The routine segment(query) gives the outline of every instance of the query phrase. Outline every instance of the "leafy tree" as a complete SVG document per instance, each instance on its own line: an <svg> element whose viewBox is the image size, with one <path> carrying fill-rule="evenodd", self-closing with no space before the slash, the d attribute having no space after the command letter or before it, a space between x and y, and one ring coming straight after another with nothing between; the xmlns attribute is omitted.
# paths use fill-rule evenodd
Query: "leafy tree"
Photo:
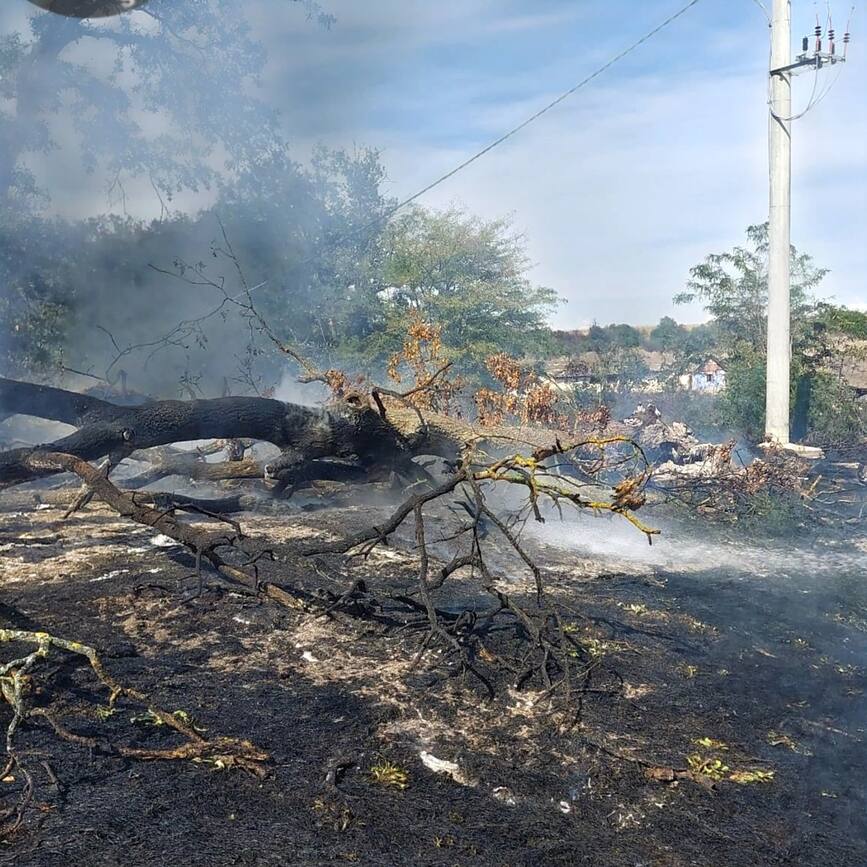
<svg viewBox="0 0 867 867"><path fill-rule="evenodd" d="M363 148L351 154L317 147L309 168L295 163L283 149L260 156L221 197L213 210L220 218L249 285L262 285L255 295L263 313L279 335L317 357L331 359L357 354L362 343L384 325L380 288L383 256L380 247L388 212L394 203L381 191L385 174L378 151ZM212 227L216 224L213 215L206 216Z"/></svg>
<svg viewBox="0 0 867 867"><path fill-rule="evenodd" d="M715 350L719 342L716 324L712 322L702 324L685 329L684 339L681 348L684 358L690 361L701 361L710 353Z"/></svg>
<svg viewBox="0 0 867 867"><path fill-rule="evenodd" d="M672 351L682 346L687 331L671 317L665 316L660 319L657 326L653 328L650 334L650 338L654 346L663 351Z"/></svg>
<svg viewBox="0 0 867 867"><path fill-rule="evenodd" d="M123 355L122 366L153 384L177 381L179 371L193 375L207 367L210 386L237 375L238 364L254 351L260 376L278 365L260 352L265 344L248 315L226 297L244 300L244 285L253 290L252 298L277 335L316 357L344 352L379 328L383 318L374 261L383 223L370 221L390 204L379 193L383 172L377 153L363 150L351 155L319 149L309 167L293 162L284 149L274 148L224 189L214 207L194 217L179 214L151 223L113 216L76 222L31 217L19 224L0 227L0 269L6 288L0 308L0 333L44 335L39 341L10 340L3 370L41 372L61 362L102 375L120 351L140 344L140 349ZM42 331L21 325L39 318L40 309L49 318ZM222 350L215 359L211 349L217 344Z"/></svg>
<svg viewBox="0 0 867 867"><path fill-rule="evenodd" d="M249 391L275 382L280 364L258 322L243 305L251 298L275 335L326 365L361 368L380 366L401 347L411 312L442 326L443 347L450 358L480 374L486 357L498 352L538 354L546 339L544 316L556 296L529 283L522 241L501 221L488 223L457 212L433 213L417 209L388 224L386 217L394 203L382 194L383 169L377 152L363 149L352 154L318 149L309 167L294 162L283 148L272 148L222 190L215 207L194 217L180 215L151 223L110 217L78 223L33 219L20 231L0 232L10 302L0 306L0 329L10 332L41 310L47 318L39 342L18 343L1 363L5 372L48 371L60 364L114 378L123 367L137 389L158 391L181 378L186 387L213 395L227 378ZM64 309L57 316L49 301Z"/></svg>
<svg viewBox="0 0 867 867"><path fill-rule="evenodd" d="M719 400L722 421L758 439L764 433L767 297L767 224L747 229L748 244L725 253L709 255L703 263L692 269L687 291L675 297L676 304L701 300L712 317L719 349L727 360L727 388ZM867 334L867 315L816 300L811 294L829 272L815 266L810 256L791 249L792 293L792 400L795 434L824 444L859 435L865 430L863 416L857 408L852 390L843 382L840 361L844 352L851 350L849 341Z"/></svg>
<svg viewBox="0 0 867 867"><path fill-rule="evenodd" d="M703 263L691 269L686 291L675 296L676 305L701 301L713 318L720 348L727 353L735 350L739 344L766 346L767 272L768 244L767 224L750 226L747 231L748 244L723 253L709 255ZM809 255L799 253L792 247L791 256L791 303L794 327L793 338L797 342L799 326L804 323L815 303L810 294L827 275L828 270L815 267Z"/></svg>
<svg viewBox="0 0 867 867"><path fill-rule="evenodd" d="M612 324L608 326L609 341L612 345L623 348L638 348L642 341L640 332L633 326L626 324Z"/></svg>
<svg viewBox="0 0 867 867"><path fill-rule="evenodd" d="M587 349L598 352L603 351L609 347L611 341L609 332L607 328L600 326L594 321L589 328L587 336Z"/></svg>
<svg viewBox="0 0 867 867"><path fill-rule="evenodd" d="M558 300L554 290L533 285L527 276L529 265L522 237L515 234L507 220L485 221L456 210L434 212L416 208L392 221L380 242L382 270L379 294L384 306L384 331L371 336L364 347L373 358L397 351L410 312L443 326L442 339L446 353L466 367L482 372L484 358L502 351L516 358L539 350L550 334L545 327L545 317Z"/></svg>
<svg viewBox="0 0 867 867"><path fill-rule="evenodd" d="M266 58L233 0L186 0L182 3L154 0L134 13L110 19L80 19L33 11L24 30L0 35L0 273L4 285L0 301L0 362L6 372L40 371L55 365L73 340L76 306L101 293L111 271L127 279L104 294L116 303L119 289L130 288L126 301L135 300L132 289L145 281L142 272L133 274L124 262L147 268L134 250L121 251L114 242L143 234L145 227L121 226L117 219L75 224L37 216L50 212L50 191L40 188L32 169L33 159L60 151L75 153L85 171L106 173L119 197L129 178L147 179L167 210L177 192L228 183L251 169L262 154L283 148L272 115L256 97L254 85ZM313 0L290 0L326 27L332 21ZM91 256L103 245L121 258L112 263L103 258L98 268ZM183 217L164 221L178 229ZM90 283L84 272L87 262L93 270Z"/></svg>
<svg viewBox="0 0 867 867"><path fill-rule="evenodd" d="M75 302L70 272L85 233L83 225L75 226L60 220L45 220L21 215L13 226L0 224L0 361L0 375L43 374L59 365L68 339L71 306Z"/></svg>
<svg viewBox="0 0 867 867"><path fill-rule="evenodd" d="M226 174L241 171L279 138L272 115L254 95L253 87L266 59L235 0L185 0L181 2L153 1L133 13L109 19L77 19L35 11L29 19L29 31L0 36L0 207L19 209L45 203L46 191L39 189L28 162L32 155L58 150L58 119L64 123L63 148L77 148L81 165L90 172L102 168L121 190L125 178L148 177L156 193L167 203L179 190L210 186ZM328 24L329 19L312 4L293 1Z"/></svg>
<svg viewBox="0 0 867 867"><path fill-rule="evenodd" d="M596 350L597 359L591 366L592 377L601 386L600 401L606 404L614 402L619 395L627 394L637 389L649 374L647 364L636 346L623 346L613 342L606 346Z"/></svg>

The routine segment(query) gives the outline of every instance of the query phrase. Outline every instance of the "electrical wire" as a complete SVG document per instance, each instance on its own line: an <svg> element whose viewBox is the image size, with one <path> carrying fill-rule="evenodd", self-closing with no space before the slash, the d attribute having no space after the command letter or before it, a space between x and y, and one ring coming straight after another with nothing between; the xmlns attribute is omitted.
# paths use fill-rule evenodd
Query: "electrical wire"
<svg viewBox="0 0 867 867"><path fill-rule="evenodd" d="M828 85L812 103L809 108L811 109L818 105L829 93L837 83L843 72L842 66L837 72L835 76Z"/></svg>
<svg viewBox="0 0 867 867"><path fill-rule="evenodd" d="M769 99L768 103L771 115L777 122L788 123L801 119L818 103L818 99L814 100L818 88L819 74L819 68L817 64L814 73L813 84L810 97L806 106L800 113L784 118L775 113L773 109L771 100Z"/></svg>
<svg viewBox="0 0 867 867"><path fill-rule="evenodd" d="M787 118L782 118L773 111L771 100L769 99L768 103L771 115L777 122L787 123L801 119L809 112L823 101L837 83L843 71L842 65L836 74L827 86L817 96L817 88L820 69L817 62L815 69L812 91L806 107L800 112ZM828 33L832 26L830 0L828 0L827 11ZM853 4L846 30L847 35L850 31L851 20L856 8ZM845 61L845 52L843 58Z"/></svg>
<svg viewBox="0 0 867 867"><path fill-rule="evenodd" d="M639 48L698 4L701 0L691 0L650 31L579 82L520 123L456 166L411 196L403 200L395 206L392 213L396 212L454 176L540 118Z"/></svg>
<svg viewBox="0 0 867 867"><path fill-rule="evenodd" d="M768 23L770 27L772 23L771 18L766 6L759 0L751 0L763 13Z"/></svg>
<svg viewBox="0 0 867 867"><path fill-rule="evenodd" d="M406 198L400 201L376 218L338 239L342 241L350 240L390 220L394 215L432 190L453 177L514 136L596 79L605 72L631 54L681 17L701 1L691 0L626 48L614 56L583 79L520 123L503 134L447 172ZM303 265L315 260L316 256L312 256L307 259L299 261L296 265ZM237 301L247 293L241 292L233 300Z"/></svg>

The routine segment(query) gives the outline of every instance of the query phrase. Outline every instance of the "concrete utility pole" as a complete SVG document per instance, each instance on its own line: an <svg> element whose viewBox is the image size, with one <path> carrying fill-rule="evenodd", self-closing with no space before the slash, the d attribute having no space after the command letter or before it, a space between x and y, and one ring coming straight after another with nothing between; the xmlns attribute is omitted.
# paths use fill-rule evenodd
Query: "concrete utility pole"
<svg viewBox="0 0 867 867"><path fill-rule="evenodd" d="M791 72L783 70L791 64L791 0L773 0L771 35L769 146L770 179L767 354L766 431L768 439L783 444L789 443L791 346L790 331L790 242L791 220L791 120Z"/></svg>
<svg viewBox="0 0 867 867"><path fill-rule="evenodd" d="M789 445L790 429L791 315L790 302L791 166L791 91L793 74L812 67L817 75L823 66L845 61L850 36L847 28L844 38L844 54L837 55L833 25L829 22L827 51L823 51L821 26L817 20L814 52L809 54L809 39L804 37L801 54L793 62L791 58L791 0L773 0L771 34L769 148L770 188L768 289L766 415L766 435L768 440L783 445Z"/></svg>

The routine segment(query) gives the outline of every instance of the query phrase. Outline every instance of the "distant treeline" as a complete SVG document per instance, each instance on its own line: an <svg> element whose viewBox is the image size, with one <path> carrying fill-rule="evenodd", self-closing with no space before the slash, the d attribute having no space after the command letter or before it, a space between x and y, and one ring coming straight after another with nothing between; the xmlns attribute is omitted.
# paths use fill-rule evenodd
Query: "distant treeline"
<svg viewBox="0 0 867 867"><path fill-rule="evenodd" d="M603 352L612 348L630 349L637 348L657 352L671 352L688 356L696 356L713 351L719 339L718 331L713 322L696 325L679 324L673 317L665 316L654 326L635 326L623 323L601 326L595 323L587 329L571 331L554 331L554 337L565 354L579 354L585 352Z"/></svg>

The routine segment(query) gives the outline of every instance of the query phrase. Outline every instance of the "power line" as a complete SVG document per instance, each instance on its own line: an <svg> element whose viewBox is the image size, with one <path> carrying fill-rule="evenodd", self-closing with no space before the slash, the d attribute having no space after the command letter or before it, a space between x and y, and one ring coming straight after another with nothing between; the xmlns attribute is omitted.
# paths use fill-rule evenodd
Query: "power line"
<svg viewBox="0 0 867 867"><path fill-rule="evenodd" d="M818 93L818 86L819 72L829 60L832 66L840 60L845 61L851 27L851 23L856 7L852 6L844 37L844 53L839 59L834 52L834 32L829 1L828 8L827 31L831 42L830 54L824 55L819 53L818 41L815 58L809 58L806 54L802 54L793 68L797 69L806 66L814 66L814 78L810 97L804 109L799 112L788 117L781 117L774 112L770 92L773 80L769 86L769 98L768 102L771 115L777 122L788 123L801 119L825 99L836 84L842 73L842 67L822 91ZM820 40L821 34L819 20L817 12L816 38Z"/></svg>
<svg viewBox="0 0 867 867"><path fill-rule="evenodd" d="M339 238L340 242L350 240L386 222L398 212L421 197L457 174L521 131L586 86L616 64L635 51L698 4L701 0L691 0L648 32L576 84L520 123L497 138L452 169L431 182L415 193L399 202L374 219ZM317 254L300 261L295 265L303 265L315 260ZM245 293L241 292L231 300L239 300Z"/></svg>
<svg viewBox="0 0 867 867"><path fill-rule="evenodd" d="M347 241L373 228L386 222L399 211L457 174L521 131L586 86L616 64L631 54L681 17L701 0L691 0L626 48L614 56L586 77L520 123L506 132L474 154L412 195L402 200L378 217L339 238L340 241ZM236 302L265 285L264 283L233 296L228 297L228 302ZM224 302L196 322L209 318L221 310ZM318 253L296 263L296 267L316 260Z"/></svg>
<svg viewBox="0 0 867 867"><path fill-rule="evenodd" d="M803 118L823 97L816 99L819 77L819 68L817 64L814 74L813 84L811 94L806 106L801 112L786 118L778 116L773 110L771 97L769 92L768 104L770 112L773 118L779 122L788 123Z"/></svg>
<svg viewBox="0 0 867 867"><path fill-rule="evenodd" d="M537 120L632 53L682 16L701 1L692 0L635 42L608 61L578 83L526 119L438 178L411 196L398 203L387 216L390 216L457 174Z"/></svg>
<svg viewBox="0 0 867 867"><path fill-rule="evenodd" d="M756 6L762 11L770 27L771 21L770 14L769 14L766 6L759 0L753 0Z"/></svg>

